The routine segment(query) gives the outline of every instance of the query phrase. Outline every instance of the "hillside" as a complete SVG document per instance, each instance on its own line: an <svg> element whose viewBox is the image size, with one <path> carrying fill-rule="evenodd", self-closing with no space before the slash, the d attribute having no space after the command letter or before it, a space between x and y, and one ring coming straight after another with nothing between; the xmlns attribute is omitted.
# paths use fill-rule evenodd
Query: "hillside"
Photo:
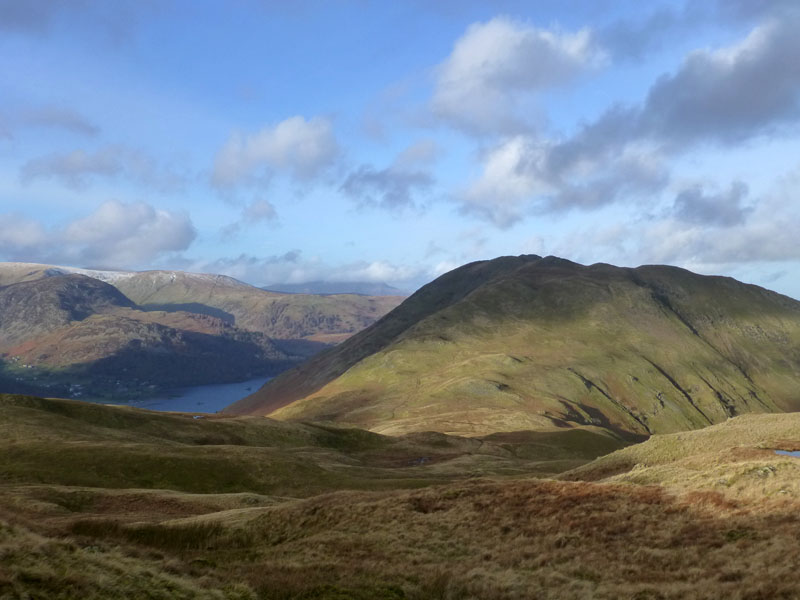
<svg viewBox="0 0 800 600"><path fill-rule="evenodd" d="M383 319L346 342L266 384L261 390L225 409L233 414L267 414L280 419L308 419L349 424L385 433L431 429L461 435L478 435L496 431L595 426L633 437L703 427L741 413L797 410L800 406L800 302L729 278L702 276L675 267L647 266L631 269L602 264L584 266L552 257L520 256L468 264L426 285Z"/></svg>
<svg viewBox="0 0 800 600"><path fill-rule="evenodd" d="M133 397L166 388L246 379L257 375L278 373L302 358L277 346L262 333L243 331L215 317L184 312L143 312L114 286L84 275L70 274L41 278L0 287L0 353L5 364L0 372L0 390L38 391L54 395L98 395L104 397Z"/></svg>
<svg viewBox="0 0 800 600"><path fill-rule="evenodd" d="M66 326L73 322L82 320L93 314L107 313L119 308L131 308L135 305L114 287L97 280L80 275L73 275L62 277L51 277L30 281L26 281L0 288L0 346L7 347Z"/></svg>
<svg viewBox="0 0 800 600"><path fill-rule="evenodd" d="M108 271L26 263L0 263L0 286L70 274L84 275L113 285L141 309L170 312L181 311L217 317L243 330L262 333L271 338L293 341L288 351L308 356L322 349L324 345L338 343L369 325L398 305L403 299L403 295L328 294L324 295L272 292L261 289L223 275L190 273L178 271Z"/></svg>
<svg viewBox="0 0 800 600"><path fill-rule="evenodd" d="M229 278L206 276L202 278L193 274L155 271L147 271L121 280L115 284L123 293L145 309L164 310L185 310L218 316L245 330L262 332L272 338L285 339L302 339L326 343L337 343L369 325L398 304L402 298L389 296L373 297L350 294L326 296L270 292L250 286Z"/></svg>
<svg viewBox="0 0 800 600"><path fill-rule="evenodd" d="M610 436L565 428L545 438L527 431L472 439L421 432L394 438L357 430L245 417L204 418L58 400L0 394L0 597L70 598L145 597L150 598L384 600L454 598L498 600L608 598L649 598L667 600L795 598L800 592L796 570L800 529L800 459L776 455L773 449L800 449L800 415L745 415L700 431L654 436L646 443L624 448Z"/></svg>

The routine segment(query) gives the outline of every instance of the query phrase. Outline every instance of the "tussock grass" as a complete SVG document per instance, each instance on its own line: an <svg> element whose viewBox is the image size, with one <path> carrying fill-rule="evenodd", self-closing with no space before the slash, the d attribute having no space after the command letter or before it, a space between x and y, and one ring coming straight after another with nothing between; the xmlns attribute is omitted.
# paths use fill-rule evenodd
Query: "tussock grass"
<svg viewBox="0 0 800 600"><path fill-rule="evenodd" d="M761 415L740 417L706 430L663 436L617 451L563 475L564 480L534 479L541 465L584 463L592 453L613 448L591 431L505 433L478 440L425 432L399 438L256 419L209 420L207 430L182 416L122 412L140 432L149 431L150 443L135 444L107 407L87 418L51 414L81 409L57 404L60 408L7 409L0 427L17 432L0 457L24 457L29 444L51 444L30 467L26 481L0 483L0 598L157 598L385 600L406 599L496 600L621 598L762 600L800 597L800 581L794 575L800 560L800 495L795 494L799 459L776 456L772 450L800 445L800 415ZM212 492L124 488L124 477L169 472L176 452L187 460L179 464ZM273 490L296 490L297 494L261 494L255 488L228 494L227 475L204 474L210 455L237 477ZM43 466L48 455L51 463L90 473L94 485L62 485L56 471ZM213 430L215 435L237 435L243 443L208 446L190 441ZM100 453L124 474L115 479L91 457ZM276 426L286 442L267 439ZM38 428L44 441L26 440ZM255 474L238 476L242 463ZM278 467L295 480L280 479Z"/></svg>

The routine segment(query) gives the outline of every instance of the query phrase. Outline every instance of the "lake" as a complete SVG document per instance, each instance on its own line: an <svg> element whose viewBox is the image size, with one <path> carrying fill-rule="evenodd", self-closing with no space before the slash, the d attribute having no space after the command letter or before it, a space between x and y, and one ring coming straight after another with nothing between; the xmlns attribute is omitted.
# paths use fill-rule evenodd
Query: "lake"
<svg viewBox="0 0 800 600"><path fill-rule="evenodd" d="M796 457L800 458L800 451L790 451L776 450L775 453L780 455Z"/></svg>
<svg viewBox="0 0 800 600"><path fill-rule="evenodd" d="M208 385L178 389L168 394L163 394L149 398L134 400L126 402L90 399L86 401L107 404L120 404L157 411L170 411L212 413L219 411L230 404L258 390L270 377L261 377L256 379L236 383Z"/></svg>

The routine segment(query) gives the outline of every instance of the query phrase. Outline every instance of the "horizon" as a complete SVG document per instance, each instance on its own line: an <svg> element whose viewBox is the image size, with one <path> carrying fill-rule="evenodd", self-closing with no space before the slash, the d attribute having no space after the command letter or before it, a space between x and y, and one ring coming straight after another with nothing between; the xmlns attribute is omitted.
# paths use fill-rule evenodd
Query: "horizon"
<svg viewBox="0 0 800 600"><path fill-rule="evenodd" d="M704 274L729 276L800 299L800 201L800 68L785 59L800 54L800 7L790 0L626 3L578 1L529 3L518 1L383 4L357 1L280 3L86 2L73 7L61 2L0 0L0 231L0 260L85 268L102 263L119 270L176 270L227 275L258 286L318 282L379 282L410 292L461 264L506 255L554 255L585 265L601 262L628 267L662 263Z"/></svg>

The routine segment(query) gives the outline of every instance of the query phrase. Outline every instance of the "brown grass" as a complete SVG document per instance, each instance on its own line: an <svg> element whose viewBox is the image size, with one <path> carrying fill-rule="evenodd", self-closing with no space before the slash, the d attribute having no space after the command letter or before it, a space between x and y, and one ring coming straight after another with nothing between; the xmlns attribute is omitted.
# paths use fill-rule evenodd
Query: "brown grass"
<svg viewBox="0 0 800 600"><path fill-rule="evenodd" d="M674 494L663 487L541 480L498 482L480 480L417 491L397 492L337 492L304 500L215 512L197 515L199 496L186 499L184 518L134 522L125 515L126 505L97 499L80 512L58 512L54 504L26 526L39 531L45 543L78 549L76 569L88 547L112 561L130 561L139 571L158 570L181 581L204 576L206 588L221 593L238 583L243 598L467 598L496 600L538 598L627 598L759 600L800 597L800 582L793 576L800 557L800 506L795 500L734 501L715 491ZM0 579L0 590L35 589L53 584L19 576L19 554L13 554ZM43 557L29 548L24 564L35 564Z"/></svg>

